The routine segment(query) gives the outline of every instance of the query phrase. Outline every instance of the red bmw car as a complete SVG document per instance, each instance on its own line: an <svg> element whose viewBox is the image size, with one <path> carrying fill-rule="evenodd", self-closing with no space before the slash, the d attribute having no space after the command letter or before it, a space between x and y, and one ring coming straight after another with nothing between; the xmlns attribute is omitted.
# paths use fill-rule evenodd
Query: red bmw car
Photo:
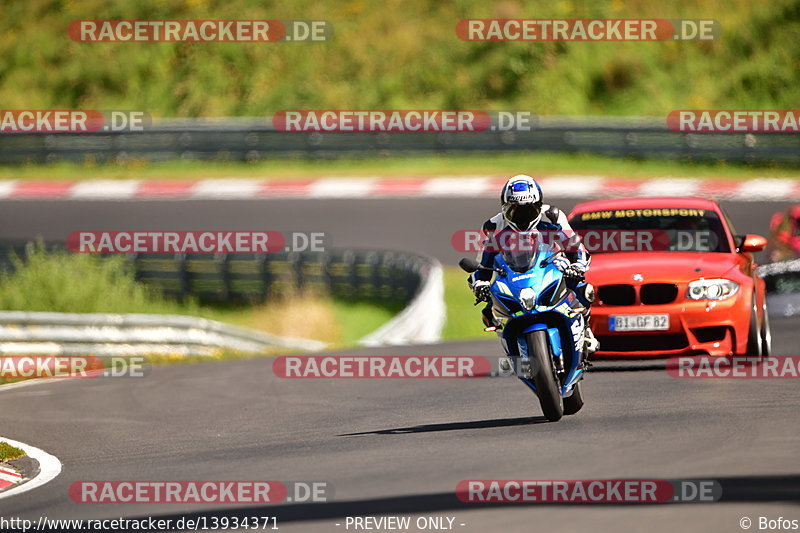
<svg viewBox="0 0 800 533"><path fill-rule="evenodd" d="M771 345L764 281L756 274L753 253L764 249L767 240L757 235L738 235L717 201L688 197L665 197L661 198L628 198L590 201L578 204L569 215L572 227L584 236L584 242L593 256L586 280L595 286L597 300L592 308L591 327L601 344L595 358L666 357L678 355L769 355ZM599 236L610 232L637 232L638 238L628 240L634 245L629 247L608 246L608 242L619 244L619 239L602 240Z"/></svg>

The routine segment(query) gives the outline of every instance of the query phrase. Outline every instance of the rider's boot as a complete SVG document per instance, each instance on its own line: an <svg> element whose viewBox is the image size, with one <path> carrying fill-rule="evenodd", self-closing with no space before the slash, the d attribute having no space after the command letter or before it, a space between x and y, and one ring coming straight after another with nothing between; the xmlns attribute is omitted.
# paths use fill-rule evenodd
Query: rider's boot
<svg viewBox="0 0 800 533"><path fill-rule="evenodd" d="M599 342L594 335L589 325L589 321L591 314L590 308L586 308L582 313L584 317L585 324L584 337L585 345L587 353L587 356L595 352L599 349Z"/></svg>
<svg viewBox="0 0 800 533"><path fill-rule="evenodd" d="M584 332L585 344L587 350L587 354L589 355L595 352L599 349L599 342L592 332L591 328L587 325Z"/></svg>
<svg viewBox="0 0 800 533"><path fill-rule="evenodd" d="M485 328L497 328L497 325L494 319L494 316L492 312L492 302L488 302L483 308L481 312L482 316L482 320Z"/></svg>

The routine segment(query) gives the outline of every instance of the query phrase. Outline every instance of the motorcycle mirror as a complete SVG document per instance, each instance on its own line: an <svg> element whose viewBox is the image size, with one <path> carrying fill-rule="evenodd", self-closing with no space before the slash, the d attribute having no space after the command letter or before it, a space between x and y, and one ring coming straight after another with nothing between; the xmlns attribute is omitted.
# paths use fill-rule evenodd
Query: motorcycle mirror
<svg viewBox="0 0 800 533"><path fill-rule="evenodd" d="M553 262L560 254L561 256L561 252L555 252L544 259L541 263L542 267Z"/></svg>
<svg viewBox="0 0 800 533"><path fill-rule="evenodd" d="M462 258L458 263L460 268L466 272L471 273L475 272L481 268L481 265L474 259L466 258Z"/></svg>

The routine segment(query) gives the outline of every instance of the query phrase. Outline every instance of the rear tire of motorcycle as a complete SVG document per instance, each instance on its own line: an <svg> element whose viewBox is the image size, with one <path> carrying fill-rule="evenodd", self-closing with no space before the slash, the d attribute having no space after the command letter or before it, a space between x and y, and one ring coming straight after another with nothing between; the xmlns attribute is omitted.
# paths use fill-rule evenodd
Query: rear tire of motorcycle
<svg viewBox="0 0 800 533"><path fill-rule="evenodd" d="M546 418L552 422L560 420L564 413L564 403L555 374L546 331L538 330L527 334L528 350L533 372L532 380L536 388L537 394L542 411Z"/></svg>
<svg viewBox="0 0 800 533"><path fill-rule="evenodd" d="M564 409L564 415L572 415L580 411L584 404L581 387L581 382L579 382L574 385L572 395L563 399Z"/></svg>

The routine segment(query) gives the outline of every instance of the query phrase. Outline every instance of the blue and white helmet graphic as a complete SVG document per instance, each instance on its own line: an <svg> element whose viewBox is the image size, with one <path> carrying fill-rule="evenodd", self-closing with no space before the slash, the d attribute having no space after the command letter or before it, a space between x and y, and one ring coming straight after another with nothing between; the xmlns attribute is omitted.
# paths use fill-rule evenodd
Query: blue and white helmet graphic
<svg viewBox="0 0 800 533"><path fill-rule="evenodd" d="M501 191L501 203L503 216L510 227L517 231L528 231L541 220L542 192L540 186L533 178L527 175L520 174L510 178Z"/></svg>

